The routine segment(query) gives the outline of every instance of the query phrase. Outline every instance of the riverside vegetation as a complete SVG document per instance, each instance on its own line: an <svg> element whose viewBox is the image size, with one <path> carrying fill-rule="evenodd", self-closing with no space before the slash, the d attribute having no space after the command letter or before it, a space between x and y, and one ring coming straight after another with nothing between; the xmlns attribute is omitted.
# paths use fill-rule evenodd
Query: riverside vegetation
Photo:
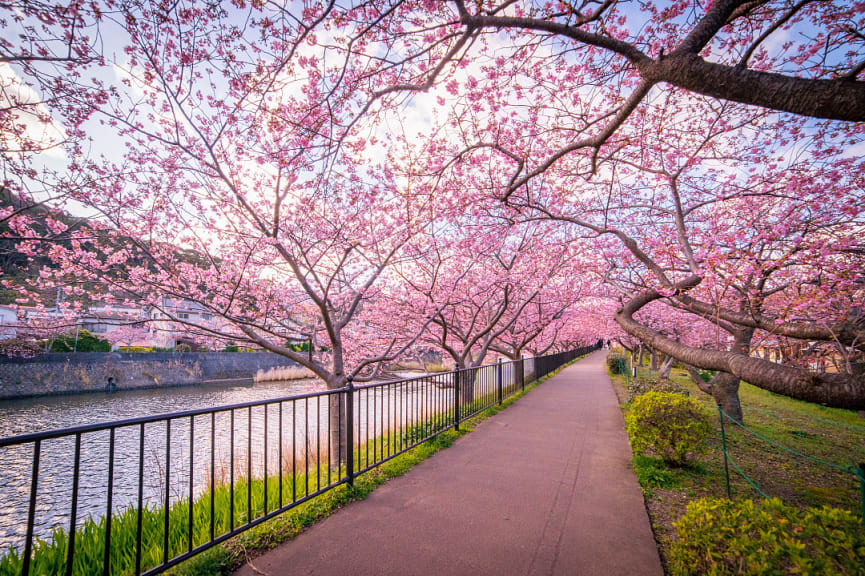
<svg viewBox="0 0 865 576"><path fill-rule="evenodd" d="M854 475L816 463L775 448L731 423L725 427L728 452L766 494L775 498L754 503L760 497L744 478L730 468L732 501L727 501L720 423L714 399L700 392L684 370L673 368L666 389L680 389L711 414L705 457L686 466L671 466L661 458L640 453L633 458L633 465L643 491L665 570L674 574L865 574L865 535L860 516L860 486ZM865 454L865 420L853 412L787 398L743 383L739 392L749 428L771 440L799 452L846 467L862 461ZM629 378L608 368L626 419L634 407L628 396ZM640 365L636 370L641 389L650 388L658 373Z"/></svg>
<svg viewBox="0 0 865 576"><path fill-rule="evenodd" d="M253 377L253 382L278 381L283 381L305 379L313 378L317 377L308 368L301 366L285 366L283 367L276 367L265 370L258 370Z"/></svg>
<svg viewBox="0 0 865 576"><path fill-rule="evenodd" d="M355 477L354 486L340 485L316 496L315 491L325 487L329 468L313 455L309 474L270 475L266 482L268 507L265 511L265 482L263 478L253 478L250 485L243 475L235 475L234 494L234 525L238 526L278 507L281 487L286 500L313 495L310 499L170 569L169 574L188 576L227 574L256 555L294 537L306 527L324 518L350 502L363 499L379 485L406 472L415 465L474 429L477 424L509 406L542 383L581 358L577 358L503 400L501 407L495 404L461 423L459 432L449 429L369 471ZM190 523L188 500L180 500L169 507L170 527L165 553L164 508L160 506L145 506L142 510L141 568L142 572L190 549ZM194 499L191 535L193 548L209 541L212 521L215 535L227 532L231 527L230 506L232 496L229 485L224 481L218 481L213 492L215 518L210 517L211 490ZM129 507L112 515L110 557L111 575L135 574L138 508ZM89 517L75 532L75 554L72 573L76 576L102 575L105 552L106 519ZM35 540L30 573L39 574L61 574L65 572L69 535L65 530L56 530L50 540ZM19 551L10 548L0 559L0 576L13 576L21 573L22 558ZM402 431L403 439L422 437L430 433L427 422ZM356 462L363 468L366 444L356 447ZM388 442L386 436L374 439L380 450L386 449ZM251 507L246 503L251 493Z"/></svg>

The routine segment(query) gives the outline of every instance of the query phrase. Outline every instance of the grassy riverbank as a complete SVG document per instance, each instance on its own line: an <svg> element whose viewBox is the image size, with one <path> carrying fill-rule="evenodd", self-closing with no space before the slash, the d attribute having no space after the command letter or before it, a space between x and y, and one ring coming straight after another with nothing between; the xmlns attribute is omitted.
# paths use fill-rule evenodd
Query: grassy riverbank
<svg viewBox="0 0 865 576"><path fill-rule="evenodd" d="M742 383L740 394L746 427L789 449L845 467L854 466L865 459L865 420L852 411L829 408L785 397ZM726 424L727 450L745 473L769 496L778 497L799 508L827 505L860 513L860 487L856 476L780 449L732 424ZM702 462L690 468L671 469L657 458L634 457L634 467L644 492L647 506L663 560L666 566L671 542L676 535L672 524L684 514L687 503L695 498L727 496L719 417L714 399L698 390L684 371L673 369L670 379L686 389L711 411L714 431L709 441L710 452ZM760 499L760 494L730 466L731 493L734 499ZM624 412L628 412L626 376L610 375ZM638 378L651 379L658 374L645 367L638 368Z"/></svg>
<svg viewBox="0 0 865 576"><path fill-rule="evenodd" d="M224 483L194 499L190 518L188 500L177 501L169 509L169 530L166 539L164 507L147 507L141 510L141 572L211 540L211 525L216 536L228 532L232 525L238 527L277 508L281 500L286 503L312 495L307 501L212 548L171 569L170 573L188 575L225 574L264 551L295 536L306 527L353 501L363 499L374 489L389 479L402 475L416 464L450 445L460 436L470 432L480 422L504 409L562 368L504 400L502 406L495 405L462 423L460 432L448 430L356 478L354 486L341 485L315 496L319 488L327 488L328 466L311 464L309 474L272 475L266 480L254 477L250 485L244 477L236 477L233 491ZM111 573L116 575L135 574L139 511L135 508L128 508L112 515L110 555ZM105 552L106 519L87 519L75 534L74 575L102 574ZM35 541L31 565L31 574L65 574L69 534L59 529L49 541ZM12 549L0 558L0 576L21 574L21 557ZM429 433L429 423L420 423L414 429L402 432L402 440L392 434L389 441L406 443L406 436L414 438ZM368 441L381 455L387 451L387 437ZM356 460L363 467L368 448L365 443L357 449ZM494 393L474 400L478 406L494 398ZM332 470L332 478L338 478L337 470ZM211 497L215 517L211 519ZM230 511L233 497L233 519Z"/></svg>

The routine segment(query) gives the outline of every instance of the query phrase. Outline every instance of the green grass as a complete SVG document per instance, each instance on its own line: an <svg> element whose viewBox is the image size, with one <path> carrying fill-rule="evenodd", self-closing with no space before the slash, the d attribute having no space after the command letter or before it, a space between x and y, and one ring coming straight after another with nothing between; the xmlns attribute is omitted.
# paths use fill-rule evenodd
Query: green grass
<svg viewBox="0 0 865 576"><path fill-rule="evenodd" d="M227 574L259 553L292 538L306 527L326 517L350 502L363 499L379 485L406 472L419 462L454 443L457 438L470 432L482 421L503 410L566 366L562 367L505 399L501 406L495 404L461 423L459 433L451 428L355 478L353 488L343 484L316 496L172 568L169 573L189 576ZM327 486L328 464L317 465L312 463L308 475L271 475L268 479L254 478L250 486L245 478L236 478L234 488L234 527L242 526L249 518L256 519L277 508L280 501L280 483L284 504L303 497ZM111 573L115 575L133 574L135 570L138 509L130 507L112 515L110 559ZM105 518L88 518L76 532L73 572L76 576L103 574ZM141 571L161 564L165 555L164 507L147 507L141 510L142 522ZM67 532L57 529L50 540L35 540L30 571L35 574L61 574L65 572L69 537ZM367 465L367 454L371 452L370 463L405 445L434 432L431 422L422 422L409 429L372 440L356 449L355 460L361 468ZM188 499L172 503L169 509L168 560L185 552L190 548ZM192 548L211 541L210 490L193 501ZM232 497L228 484L217 484L214 494L214 532L217 537L231 530L230 504ZM22 558L16 550L10 549L0 559L0 576L20 575ZM496 398L494 393L475 398L471 406L479 406ZM335 468L331 473L334 479L340 477ZM265 485L267 490L267 504L265 508Z"/></svg>
<svg viewBox="0 0 865 576"><path fill-rule="evenodd" d="M845 467L865 461L865 420L853 411L831 408L787 398L743 383L739 389L746 427L792 450ZM778 497L798 508L827 505L861 513L861 486L854 475L786 452L729 423L725 426L728 452L767 495ZM662 557L666 559L673 533L672 523L683 515L688 501L695 498L727 496L720 428L720 418L713 419L714 432L709 441L710 452L700 465L689 468L665 469L663 463L634 459L634 468L643 489ZM698 390L684 370L673 369L670 379L683 387L716 415L717 409L714 399ZM758 493L730 466L732 498L761 498ZM624 392L627 380L626 375L610 375L616 387L624 412L629 409ZM643 365L637 369L638 377L650 378L656 374Z"/></svg>
<svg viewBox="0 0 865 576"><path fill-rule="evenodd" d="M678 481L673 472L661 458L652 457L640 455L633 458L633 467L645 495L653 495L652 489L671 489L678 486Z"/></svg>

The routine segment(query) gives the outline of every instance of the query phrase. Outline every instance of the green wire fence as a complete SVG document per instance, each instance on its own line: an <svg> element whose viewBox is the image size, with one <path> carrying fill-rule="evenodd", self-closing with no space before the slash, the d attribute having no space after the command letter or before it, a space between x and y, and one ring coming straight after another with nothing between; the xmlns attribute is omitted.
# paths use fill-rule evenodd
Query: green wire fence
<svg viewBox="0 0 865 576"><path fill-rule="evenodd" d="M776 442L749 428L728 414L718 405L719 416L721 428L722 449L723 453L727 496L732 499L729 467L731 464L735 471L739 473L755 491L765 498L770 498L752 478L747 475L728 452L726 438L725 419L731 422L755 437L789 453L807 460L824 465L843 472L850 473L858 479L860 486L861 510L863 527L865 524L865 463L861 463L847 467L802 453Z"/></svg>

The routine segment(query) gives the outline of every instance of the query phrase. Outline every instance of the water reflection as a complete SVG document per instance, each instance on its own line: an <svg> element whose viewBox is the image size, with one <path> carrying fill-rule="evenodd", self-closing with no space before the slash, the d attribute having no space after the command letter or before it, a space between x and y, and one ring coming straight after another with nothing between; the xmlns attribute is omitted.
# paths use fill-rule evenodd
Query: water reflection
<svg viewBox="0 0 865 576"><path fill-rule="evenodd" d="M309 464L311 470L316 456L336 469L338 456L329 449L328 430L339 428L329 404L343 402L341 395L330 395L178 419L115 428L111 507L114 511L139 503L162 505L202 494L214 479L218 483L231 477L273 475ZM0 402L0 437L59 428L284 397L325 390L324 383L314 380L173 388L39 398ZM361 442L443 412L453 406L452 390L442 387L450 378L444 375L407 384L369 389L355 395L356 441ZM44 440L41 446L34 533L38 538L49 539L53 529L69 529L75 457L75 437ZM32 474L33 444L0 449L0 550L23 547ZM108 507L110 432L106 430L81 435L79 486L76 527L89 517L103 517ZM504 374L508 385L515 383L511 373ZM492 388L489 380L482 388Z"/></svg>
<svg viewBox="0 0 865 576"><path fill-rule="evenodd" d="M87 424L302 394L326 389L317 379L262 383L242 382L227 385L209 385L22 399L0 402L0 437ZM144 481L142 492L144 502L164 501L167 452L170 456L171 477L169 497L172 502L189 494L190 418L171 422L170 452L165 450L169 433L164 422L147 425L144 437ZM49 537L53 528L68 528L74 465L74 436L42 442L34 533L41 538ZM33 444L0 449L0 550L23 543L32 470ZM90 515L100 516L105 513L107 502L109 431L84 434L81 440L78 509L78 525ZM228 457L231 433L230 414L222 413L212 419L209 415L196 418L192 426L195 439L192 465L194 493L200 493L209 483L211 427L216 441L215 463L224 467ZM114 485L112 508L117 509L137 501L141 429L136 425L117 429L115 435ZM239 410L235 415L235 445L249 447L249 412ZM312 412L311 430L318 425L314 399L307 408ZM253 425L263 419L262 408L255 408L252 418ZM306 422L296 423L302 435ZM257 442L253 436L253 457ZM217 467L216 474L227 472Z"/></svg>

